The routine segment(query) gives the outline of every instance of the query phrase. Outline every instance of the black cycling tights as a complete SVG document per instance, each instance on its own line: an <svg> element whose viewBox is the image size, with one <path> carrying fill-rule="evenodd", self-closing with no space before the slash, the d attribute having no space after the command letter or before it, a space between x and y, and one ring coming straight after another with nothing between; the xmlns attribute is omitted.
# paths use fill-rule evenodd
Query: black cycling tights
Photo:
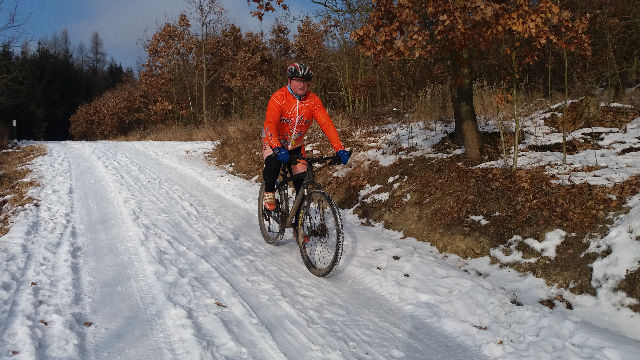
<svg viewBox="0 0 640 360"><path fill-rule="evenodd" d="M263 172L263 178L265 182L265 192L275 192L275 184L277 180L282 164L282 162L278 160L274 153L265 158L265 166ZM293 181L296 192L296 196L299 191L302 185L304 180L304 176L301 176ZM290 156L299 155L302 147L298 147L288 151Z"/></svg>

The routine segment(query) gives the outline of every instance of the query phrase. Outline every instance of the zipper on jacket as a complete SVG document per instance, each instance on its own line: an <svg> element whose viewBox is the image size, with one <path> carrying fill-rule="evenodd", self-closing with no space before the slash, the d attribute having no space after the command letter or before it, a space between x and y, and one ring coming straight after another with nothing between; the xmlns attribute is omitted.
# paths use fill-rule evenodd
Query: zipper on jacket
<svg viewBox="0 0 640 360"><path fill-rule="evenodd" d="M293 131L291 135L290 147L293 149L295 145L295 132L296 132L299 119L299 106L300 100L302 97L295 94L289 85L287 85L287 89L291 94L297 100L296 107L296 122L295 122Z"/></svg>
<svg viewBox="0 0 640 360"><path fill-rule="evenodd" d="M295 139L296 141L295 134L296 132L299 119L299 103L300 101L297 97L296 99L296 120L293 131L291 135L291 140L290 145L292 149L295 147Z"/></svg>

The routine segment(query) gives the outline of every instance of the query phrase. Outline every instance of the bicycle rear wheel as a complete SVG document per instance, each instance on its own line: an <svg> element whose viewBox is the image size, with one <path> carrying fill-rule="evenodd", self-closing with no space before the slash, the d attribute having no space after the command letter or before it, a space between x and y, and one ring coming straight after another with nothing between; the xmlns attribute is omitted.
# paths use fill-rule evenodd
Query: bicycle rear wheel
<svg viewBox="0 0 640 360"><path fill-rule="evenodd" d="M338 207L330 196L322 190L313 190L305 198L298 217L298 230L299 238L297 239L303 261L308 270L315 275L321 277L329 276L339 265L343 250L344 235Z"/></svg>
<svg viewBox="0 0 640 360"><path fill-rule="evenodd" d="M276 210L271 211L265 208L263 204L265 188L265 185L263 181L260 189L258 203L258 219L261 233L265 242L274 245L283 238L286 229L285 224L288 204L285 192L281 190L275 192L276 200Z"/></svg>

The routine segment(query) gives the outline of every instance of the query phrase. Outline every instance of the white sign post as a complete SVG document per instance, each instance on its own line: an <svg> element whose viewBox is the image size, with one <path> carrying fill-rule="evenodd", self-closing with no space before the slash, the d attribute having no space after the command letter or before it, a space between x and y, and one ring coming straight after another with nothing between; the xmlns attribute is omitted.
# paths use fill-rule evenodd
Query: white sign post
<svg viewBox="0 0 640 360"><path fill-rule="evenodd" d="M17 145L17 120L13 120L12 123L12 136L14 145Z"/></svg>

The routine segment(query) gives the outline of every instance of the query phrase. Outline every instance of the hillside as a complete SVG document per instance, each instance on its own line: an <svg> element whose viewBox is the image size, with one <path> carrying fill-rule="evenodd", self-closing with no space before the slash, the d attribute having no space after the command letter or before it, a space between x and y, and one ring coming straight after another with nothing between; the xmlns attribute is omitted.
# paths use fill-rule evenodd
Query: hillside
<svg viewBox="0 0 640 360"><path fill-rule="evenodd" d="M375 223L433 245L443 252L470 258L489 257L491 261L542 278L550 285L568 289L573 293L620 297L619 304L640 312L640 218L638 204L640 198L640 110L632 106L620 104L594 105L584 98L570 103L567 113L567 165L562 165L561 103L523 118L517 170L512 170L513 125L479 120L485 144L485 157L482 163L466 162L460 149L449 139L454 126L449 122L412 122L391 114L384 125L353 129L347 127L341 131L343 142L354 151L354 157L346 169L324 174L324 183L343 209L353 209L365 226ZM261 170L260 152L237 154L237 138L248 139L259 149L260 140L250 125L232 130L211 155L212 159L232 172L257 181ZM307 148L313 152L329 152L326 140L317 126L307 141ZM506 168L499 133L501 125L509 152Z"/></svg>

